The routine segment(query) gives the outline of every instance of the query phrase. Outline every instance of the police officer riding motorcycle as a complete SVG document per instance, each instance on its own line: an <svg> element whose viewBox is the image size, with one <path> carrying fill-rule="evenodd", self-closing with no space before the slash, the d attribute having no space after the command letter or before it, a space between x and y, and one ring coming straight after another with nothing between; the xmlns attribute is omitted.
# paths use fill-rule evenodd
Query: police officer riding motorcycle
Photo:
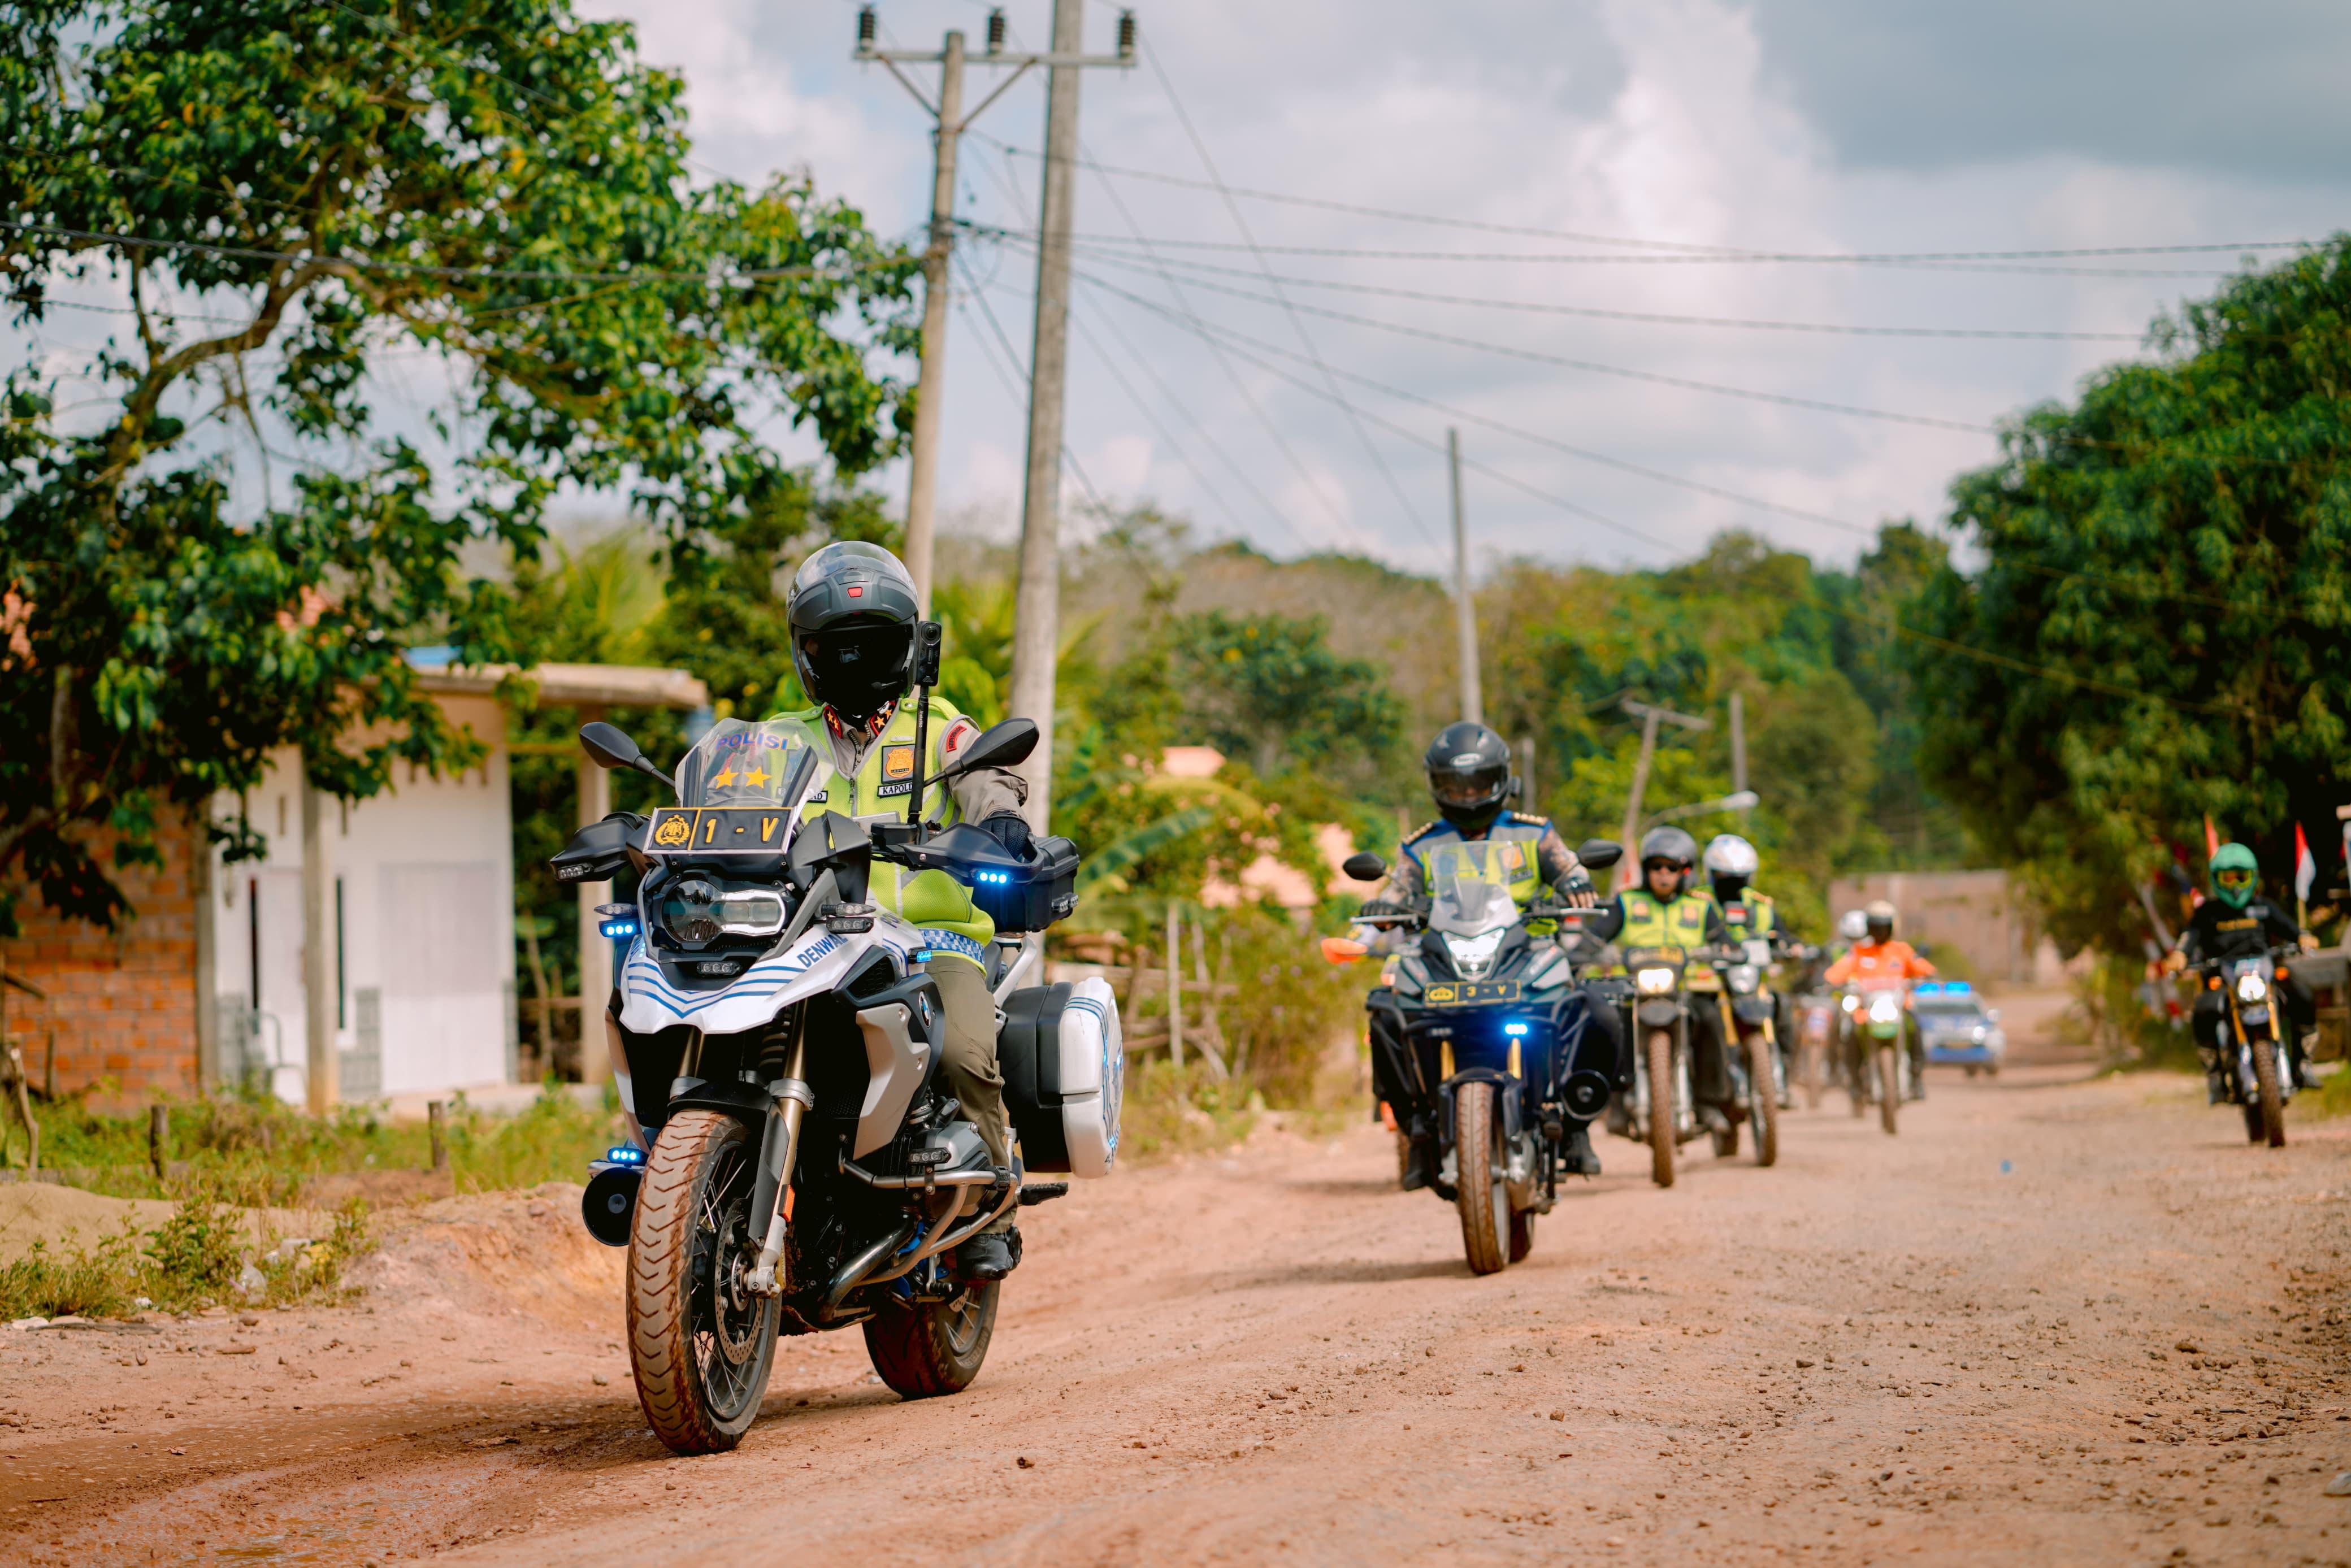
<svg viewBox="0 0 2351 1568"><path fill-rule="evenodd" d="M1741 1041L1761 1031L1769 1044L1777 1106L1790 1108L1788 1053L1795 1032L1787 998L1771 984L1769 969L1780 958L1802 956L1803 949L1790 939L1771 897L1750 886L1761 862L1752 844L1739 835L1723 833L1708 841L1702 860L1715 900L1721 908L1729 941L1742 950L1744 961L1727 971L1733 1026Z"/></svg>
<svg viewBox="0 0 2351 1568"><path fill-rule="evenodd" d="M1404 840L1395 870L1358 913L1374 920L1407 915L1429 896L1428 862L1447 847L1467 843L1517 844L1525 852L1516 862L1524 869L1509 891L1522 910L1547 893L1574 910L1590 909L1596 900L1589 876L1550 820L1509 809L1521 788L1511 768L1510 747L1500 736L1484 725L1464 720L1442 729L1425 753L1424 767L1439 817ZM1388 1010L1374 1009L1370 1025L1374 1092L1394 1118L1404 1145L1400 1183L1406 1191L1432 1186L1437 1178L1437 1118L1439 1110L1414 1087L1417 1078ZM1597 1176L1600 1163L1589 1141L1587 1119L1566 1117L1564 1166L1571 1173ZM1603 1041L1598 1055L1614 1065L1623 1059L1622 1044L1610 1009L1588 1009L1590 1022ZM1530 923L1530 935L1554 936L1553 921ZM1401 931L1381 937L1381 950L1395 949Z"/></svg>

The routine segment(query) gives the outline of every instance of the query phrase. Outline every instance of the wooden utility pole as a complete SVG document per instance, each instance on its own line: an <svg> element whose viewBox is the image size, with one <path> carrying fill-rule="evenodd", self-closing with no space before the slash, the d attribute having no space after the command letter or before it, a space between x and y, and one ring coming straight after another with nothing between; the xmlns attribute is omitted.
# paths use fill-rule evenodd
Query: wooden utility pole
<svg viewBox="0 0 2351 1568"><path fill-rule="evenodd" d="M601 936L598 905L611 899L611 881L577 883L580 1073L582 1083L603 1083L611 1075L611 1061L603 1022L613 982L611 940ZM576 763L578 799L577 826L585 827L601 821L612 809L609 772L581 752ZM582 725L603 718L602 707L584 705L578 715ZM545 1042L547 1064L553 1064L553 1042Z"/></svg>
<svg viewBox="0 0 2351 1568"><path fill-rule="evenodd" d="M295 787L299 789L302 862L303 972L306 1036L305 1075L307 1110L315 1116L329 1116L340 1098L338 1039L339 986L334 898L334 875L323 821L324 793L311 783L298 760Z"/></svg>
<svg viewBox="0 0 2351 1568"><path fill-rule="evenodd" d="M1743 793L1749 787L1742 694L1733 691L1728 697L1729 726L1733 795ZM1747 825L1748 812L1742 810L1740 816L1742 829Z"/></svg>
<svg viewBox="0 0 2351 1568"><path fill-rule="evenodd" d="M933 591L937 455L945 398L945 366L955 228L955 197L959 141L962 132L1033 65L1050 61L1051 56L1007 53L1004 13L993 10L988 17L986 51L977 63L1015 68L968 114L963 109L966 37L959 29L947 32L938 52L877 47L878 24L872 5L860 12L857 47L852 60L883 64L935 119L935 162L928 239L924 259L925 299L903 558L914 585L922 616L928 617ZM937 64L942 70L935 101L898 68L901 64Z"/></svg>
<svg viewBox="0 0 2351 1568"><path fill-rule="evenodd" d="M1165 967L1167 996L1166 999L1171 1060L1179 1068L1184 1058L1181 991L1181 929L1179 907L1172 898L1167 904L1165 922Z"/></svg>
<svg viewBox="0 0 2351 1568"><path fill-rule="evenodd" d="M1636 839L1640 820L1640 809L1653 759L1659 724L1666 721L1694 730L1710 729L1710 720L1627 699L1620 699L1621 709L1643 720L1643 737L1627 800L1622 835L1625 852L1617 866L1616 890L1622 892L1639 881L1639 852Z"/></svg>
<svg viewBox="0 0 2351 1568"><path fill-rule="evenodd" d="M1091 66L1133 67L1135 27L1131 11L1120 16L1117 54L1092 57L1081 53L1084 0L1055 0L1050 53L1043 58L1050 68L1030 381L1030 411L1009 701L1009 713L1033 720L1040 733L1035 749L1019 769L1029 784L1026 814L1040 832L1050 825L1059 630L1059 497L1063 444L1071 237L1078 152L1079 91L1081 69Z"/></svg>
<svg viewBox="0 0 2351 1568"><path fill-rule="evenodd" d="M1447 438L1457 607L1458 653L1461 717L1474 723L1483 723L1475 603L1471 591L1458 428L1447 428Z"/></svg>

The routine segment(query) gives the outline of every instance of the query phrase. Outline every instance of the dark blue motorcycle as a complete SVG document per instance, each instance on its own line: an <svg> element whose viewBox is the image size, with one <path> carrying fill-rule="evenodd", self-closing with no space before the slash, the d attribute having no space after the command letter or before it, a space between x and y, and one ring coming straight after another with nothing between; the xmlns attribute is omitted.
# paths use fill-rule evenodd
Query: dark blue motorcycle
<svg viewBox="0 0 2351 1568"><path fill-rule="evenodd" d="M1448 843L1427 856L1427 895L1402 913L1357 916L1361 930L1400 929L1416 940L1384 958L1381 983L1366 997L1376 1088L1407 1149L1433 1156L1433 1171L1407 1160L1405 1186L1426 1186L1458 1208L1467 1260L1475 1273L1494 1273L1530 1254L1536 1218L1552 1207L1566 1152L1568 1119L1588 1120L1605 1108L1620 1070L1614 1046L1592 1024L1559 935L1573 931L1583 912L1541 899L1520 907L1511 891L1530 876L1527 844L1508 841ZM1604 869L1622 856L1619 845L1593 840L1578 852L1586 866ZM1332 962L1354 961L1370 951L1363 941L1330 937L1322 946ZM1355 880L1376 881L1387 869L1379 856L1352 856L1343 868Z"/></svg>

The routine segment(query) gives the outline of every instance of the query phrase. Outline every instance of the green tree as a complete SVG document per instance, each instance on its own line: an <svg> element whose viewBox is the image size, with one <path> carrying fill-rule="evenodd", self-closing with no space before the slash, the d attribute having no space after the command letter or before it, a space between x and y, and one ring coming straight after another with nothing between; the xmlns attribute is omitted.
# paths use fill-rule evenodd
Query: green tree
<svg viewBox="0 0 2351 1568"><path fill-rule="evenodd" d="M1180 618L1171 631L1172 656L1187 695L1187 723L1229 757L1243 759L1263 779L1293 766L1326 766L1355 761L1374 763L1402 740L1404 712L1378 666L1366 660L1343 659L1329 649L1326 625L1320 617L1296 618L1269 613L1239 616L1213 611Z"/></svg>
<svg viewBox="0 0 2351 1568"><path fill-rule="evenodd" d="M452 0L421 8L336 0L7 0L0 14L0 286L22 323L44 322L75 285L119 287L126 326L78 371L77 405L63 403L47 364L30 360L6 377L0 467L0 888L30 882L53 907L105 921L123 906L92 831L110 828L115 864L151 857L158 814L255 784L273 747L298 745L313 782L348 799L382 788L395 761L444 768L467 758L400 657L407 639L451 642L469 660L510 653L502 590L461 565L475 540L532 552L548 501L563 489L619 490L684 551L702 531L760 514L800 481L758 433L771 419L811 425L837 466L854 472L887 455L908 412L902 390L867 366L872 349L907 347L908 257L874 243L856 214L789 180L757 189L691 177L680 78L639 65L625 25L577 22L564 0ZM371 407L371 369L402 348L454 366L452 402L429 422L451 457L431 462L424 431L389 432ZM244 440L262 453L292 447L293 480L234 455Z"/></svg>
<svg viewBox="0 0 2351 1568"><path fill-rule="evenodd" d="M2113 367L2090 380L2075 407L2038 407L2007 428L2000 461L1954 482L1954 524L1984 561L1972 576L1941 569L1912 615L1909 660L1922 710L1935 716L1924 740L1925 771L1990 850L2028 877L2061 944L2135 952L2146 930L2132 890L2181 851L2201 860L2202 818L2257 849L2273 887L2289 878L2294 824L2306 823L2314 845L2332 841L2351 705L2351 248L2341 237L2277 267L2247 274L2155 327L2156 360Z"/></svg>

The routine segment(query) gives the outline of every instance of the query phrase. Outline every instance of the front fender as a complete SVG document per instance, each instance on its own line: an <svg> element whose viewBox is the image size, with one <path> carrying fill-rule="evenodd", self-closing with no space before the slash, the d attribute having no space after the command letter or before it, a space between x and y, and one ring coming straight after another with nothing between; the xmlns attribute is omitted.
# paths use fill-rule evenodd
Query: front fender
<svg viewBox="0 0 2351 1568"><path fill-rule="evenodd" d="M859 957L877 945L898 952L903 961L920 940L919 934L894 922L882 920L871 933L845 935L814 931L789 948L765 956L723 988L706 991L684 991L664 974L642 935L631 945L622 973L622 1027L645 1034L681 1023L713 1035L740 1033L760 1027L792 1003L835 989Z"/></svg>

